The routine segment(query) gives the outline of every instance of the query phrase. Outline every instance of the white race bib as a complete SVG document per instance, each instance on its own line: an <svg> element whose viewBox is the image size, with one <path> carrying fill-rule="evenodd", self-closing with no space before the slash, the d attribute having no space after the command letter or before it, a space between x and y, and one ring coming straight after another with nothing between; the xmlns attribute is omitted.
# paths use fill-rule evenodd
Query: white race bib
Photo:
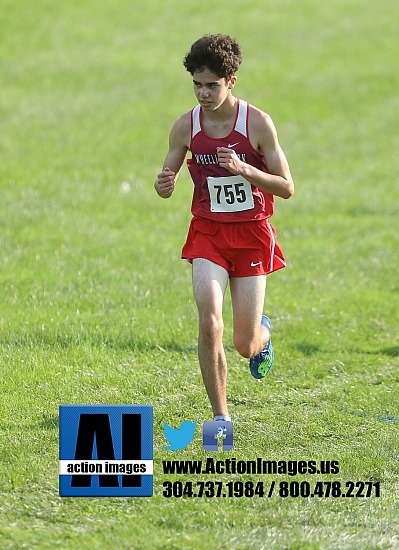
<svg viewBox="0 0 399 550"><path fill-rule="evenodd" d="M224 177L208 177L207 180L210 197L210 208L212 212L238 212L248 210L254 208L254 200L252 192L252 187L249 181L241 176L235 175Z"/></svg>

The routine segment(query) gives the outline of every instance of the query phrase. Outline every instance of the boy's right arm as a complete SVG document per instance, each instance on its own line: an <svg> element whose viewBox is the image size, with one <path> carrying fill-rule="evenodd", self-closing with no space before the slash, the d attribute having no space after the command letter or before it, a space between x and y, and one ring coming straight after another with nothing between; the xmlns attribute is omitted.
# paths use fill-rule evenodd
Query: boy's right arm
<svg viewBox="0 0 399 550"><path fill-rule="evenodd" d="M190 113L186 113L176 121L170 133L169 142L169 150L165 158L163 165L163 169L158 175L154 185L155 189L160 197L165 198L169 198L172 194L174 190L176 181L189 147L189 141L191 126Z"/></svg>

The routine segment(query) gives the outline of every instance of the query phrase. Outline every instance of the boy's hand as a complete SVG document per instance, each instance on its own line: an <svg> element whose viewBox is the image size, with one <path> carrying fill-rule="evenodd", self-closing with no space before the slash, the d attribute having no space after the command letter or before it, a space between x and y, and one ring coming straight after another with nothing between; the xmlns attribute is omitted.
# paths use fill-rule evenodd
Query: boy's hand
<svg viewBox="0 0 399 550"><path fill-rule="evenodd" d="M176 174L166 166L163 171L159 173L155 182L154 186L159 196L163 198L169 198L172 194L174 190L175 186L175 182Z"/></svg>
<svg viewBox="0 0 399 550"><path fill-rule="evenodd" d="M240 175L242 171L242 166L243 164L234 150L226 147L217 148L218 161L220 166L227 169L231 173L235 175Z"/></svg>

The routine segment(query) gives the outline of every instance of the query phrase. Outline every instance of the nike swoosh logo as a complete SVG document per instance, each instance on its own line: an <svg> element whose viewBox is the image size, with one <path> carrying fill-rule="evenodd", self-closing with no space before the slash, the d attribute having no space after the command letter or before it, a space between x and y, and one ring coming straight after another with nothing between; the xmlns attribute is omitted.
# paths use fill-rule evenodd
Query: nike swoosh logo
<svg viewBox="0 0 399 550"><path fill-rule="evenodd" d="M239 144L241 142L239 142L232 144L228 144L228 148L232 148Z"/></svg>
<svg viewBox="0 0 399 550"><path fill-rule="evenodd" d="M251 267L254 267L259 265L263 263L262 262L258 262L258 263L251 262Z"/></svg>

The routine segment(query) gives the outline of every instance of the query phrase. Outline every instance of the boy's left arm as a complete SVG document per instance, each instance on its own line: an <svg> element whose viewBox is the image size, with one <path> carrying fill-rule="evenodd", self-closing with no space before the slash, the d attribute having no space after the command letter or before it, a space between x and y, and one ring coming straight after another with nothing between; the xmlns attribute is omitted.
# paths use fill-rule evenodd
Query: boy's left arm
<svg viewBox="0 0 399 550"><path fill-rule="evenodd" d="M259 148L264 156L268 172L264 172L248 164L241 161L234 150L226 148L218 148L219 164L234 174L243 176L253 185L268 193L287 199L291 197L294 192L294 184L286 157L279 143L275 127L270 116L258 110L255 131L256 139Z"/></svg>

